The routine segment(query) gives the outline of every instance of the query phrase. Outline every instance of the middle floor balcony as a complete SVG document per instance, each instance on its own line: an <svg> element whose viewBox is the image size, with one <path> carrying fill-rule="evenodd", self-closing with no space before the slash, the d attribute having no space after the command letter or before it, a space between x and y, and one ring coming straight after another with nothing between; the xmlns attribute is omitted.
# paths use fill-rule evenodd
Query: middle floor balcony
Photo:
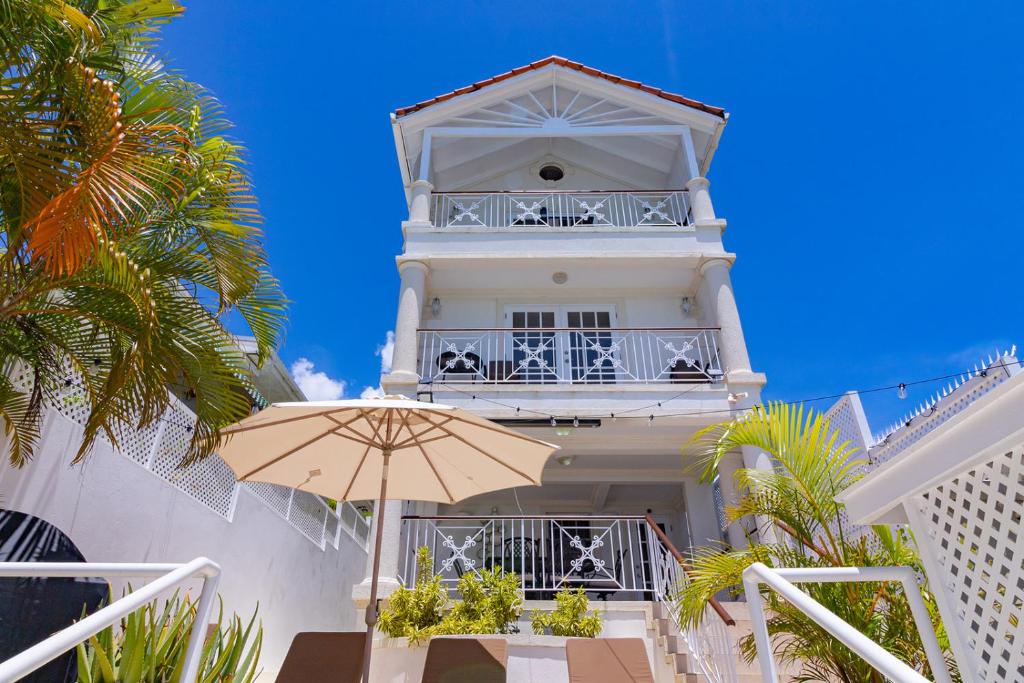
<svg viewBox="0 0 1024 683"><path fill-rule="evenodd" d="M534 328L476 328L422 329L418 330L418 373L421 384L544 385L713 384L721 381L723 375L718 328L612 328L584 329L568 327L538 327Z"/></svg>

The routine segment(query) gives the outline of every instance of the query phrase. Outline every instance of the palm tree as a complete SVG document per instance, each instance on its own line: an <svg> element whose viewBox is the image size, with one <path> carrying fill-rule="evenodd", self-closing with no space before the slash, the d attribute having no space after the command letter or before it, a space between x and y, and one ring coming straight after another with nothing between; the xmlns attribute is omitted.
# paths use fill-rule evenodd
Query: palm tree
<svg viewBox="0 0 1024 683"><path fill-rule="evenodd" d="M170 71L153 52L159 27L183 11L177 0L0 0L0 361L0 420L8 437L11 462L20 466L32 455L43 405L56 402L66 385L80 385L88 416L78 457L84 456L100 433L116 443L121 430L142 428L158 420L168 405L168 384L194 394L197 418L187 458L207 456L217 444L217 428L248 415L252 406L248 363L224 325L227 315L239 319L256 338L260 364L272 353L283 333L287 301L270 272L261 239L260 218L241 147L224 134L229 125L217 101L199 86Z"/></svg>
<svg viewBox="0 0 1024 683"><path fill-rule="evenodd" d="M755 561L778 567L900 566L919 567L919 559L904 534L882 526L851 529L835 496L856 481L864 462L856 457L856 449L840 439L820 413L781 403L759 406L737 419L700 430L684 450L695 455L704 483L712 482L722 459L729 453L747 445L770 455L774 469L741 469L736 472L737 489L744 491L737 503L725 511L729 523L748 517L774 526L776 540L761 544L752 542L746 549L710 548L694 555L688 583L679 589L676 605L682 622L696 625L703 617L706 604L719 591L738 591L743 571ZM803 584L813 598L910 665L929 675L928 663L907 602L898 583ZM768 625L778 660L801 669L795 680L883 681L878 673L799 611L765 588L763 595L771 614ZM948 653L948 643L930 593L921 587L940 641ZM740 640L741 651L750 662L757 656L752 635Z"/></svg>

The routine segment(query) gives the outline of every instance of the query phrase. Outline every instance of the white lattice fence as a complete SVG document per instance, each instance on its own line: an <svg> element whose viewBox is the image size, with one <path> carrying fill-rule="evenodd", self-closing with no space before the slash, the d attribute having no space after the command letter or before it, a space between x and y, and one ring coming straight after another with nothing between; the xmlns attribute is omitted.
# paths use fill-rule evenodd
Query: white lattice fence
<svg viewBox="0 0 1024 683"><path fill-rule="evenodd" d="M181 463L188 450L196 420L195 414L173 394L169 394L170 403L164 414L152 424L143 428L128 423L117 428L115 450L225 518L231 521L239 487L232 471L219 456L214 455L182 468ZM293 495L290 488L264 483L246 482L245 487L253 495L284 518L308 539L322 548L338 546L338 535L341 528L365 550L369 534L369 522L349 503L339 503L339 511L332 510L325 500L314 494L298 491ZM80 378L71 372L51 402L49 407L80 426L84 426L89 416L84 387ZM14 384L27 392L32 386L32 376L28 368L20 368L13 375Z"/></svg>
<svg viewBox="0 0 1024 683"><path fill-rule="evenodd" d="M978 655L978 679L988 681L1024 681L1024 526L1021 521L1024 510L1024 448L1023 444L992 460L927 491L917 499L932 550L941 568L943 582L971 647Z"/></svg>

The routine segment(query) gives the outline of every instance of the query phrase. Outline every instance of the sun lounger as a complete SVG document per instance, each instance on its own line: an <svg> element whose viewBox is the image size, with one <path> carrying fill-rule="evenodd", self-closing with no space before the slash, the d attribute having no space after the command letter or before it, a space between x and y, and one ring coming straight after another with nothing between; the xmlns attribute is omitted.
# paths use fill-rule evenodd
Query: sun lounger
<svg viewBox="0 0 1024 683"><path fill-rule="evenodd" d="M361 676L365 632L303 632L295 635L276 679L277 683L316 683L320 681L335 683L359 683Z"/></svg>
<svg viewBox="0 0 1024 683"><path fill-rule="evenodd" d="M566 644L566 652L570 683L650 683L654 681L643 640L639 638L600 638L596 639L569 639Z"/></svg>
<svg viewBox="0 0 1024 683"><path fill-rule="evenodd" d="M507 674L507 642L501 638L432 638L429 644L421 683L505 683Z"/></svg>

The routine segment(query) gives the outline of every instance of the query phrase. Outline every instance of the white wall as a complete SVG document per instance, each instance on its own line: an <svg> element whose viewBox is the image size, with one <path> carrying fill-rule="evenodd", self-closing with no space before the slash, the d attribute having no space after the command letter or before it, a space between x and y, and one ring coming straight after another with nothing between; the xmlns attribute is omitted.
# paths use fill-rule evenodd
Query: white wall
<svg viewBox="0 0 1024 683"><path fill-rule="evenodd" d="M0 500L6 508L33 514L57 526L75 542L88 561L139 562L181 562L204 555L222 565L221 592L226 610L247 618L257 606L264 626L264 649L261 661L268 680L272 680L295 632L310 630L359 630L351 597L352 584L362 579L367 553L342 531L338 548L320 548L245 489L240 487L232 522L101 442L83 464L71 466L70 461L78 445L82 428L51 410L35 458L21 470L11 468L5 459L0 465Z"/></svg>

